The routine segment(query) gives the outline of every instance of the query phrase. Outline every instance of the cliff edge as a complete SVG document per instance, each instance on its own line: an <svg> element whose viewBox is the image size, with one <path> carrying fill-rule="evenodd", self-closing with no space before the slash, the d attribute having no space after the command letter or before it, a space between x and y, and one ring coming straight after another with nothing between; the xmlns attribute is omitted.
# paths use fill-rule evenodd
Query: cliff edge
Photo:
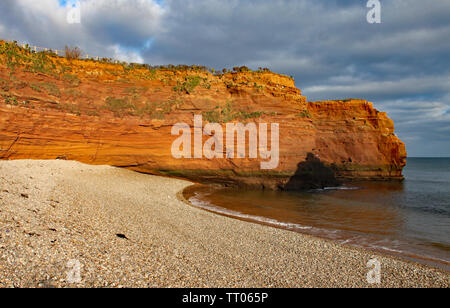
<svg viewBox="0 0 450 308"><path fill-rule="evenodd" d="M355 99L317 102L307 102L292 78L263 70L257 72L242 68L221 74L214 74L201 67L169 66L156 68L144 65L111 63L110 59L94 60L68 60L47 52L38 54L12 43L0 42L0 159L68 159L96 165L104 164L123 167L150 174L177 176L197 181L245 185L268 188L292 189L318 187L332 185L343 179L401 180L406 157L405 145L394 133L394 124L385 113L377 111L370 102ZM202 115L202 124L219 123L226 130L225 123L279 124L279 160L275 169L261 170L261 158L221 158L175 158L171 147L177 138L172 131L174 124L185 123L195 131L194 115ZM246 146L251 138L247 136Z"/></svg>

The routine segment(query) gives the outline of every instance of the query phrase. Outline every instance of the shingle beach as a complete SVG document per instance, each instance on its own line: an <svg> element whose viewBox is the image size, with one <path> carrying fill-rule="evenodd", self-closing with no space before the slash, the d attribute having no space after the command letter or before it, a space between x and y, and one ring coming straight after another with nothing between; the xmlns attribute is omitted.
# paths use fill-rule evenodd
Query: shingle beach
<svg viewBox="0 0 450 308"><path fill-rule="evenodd" d="M449 288L450 275L444 271L382 255L375 254L381 265L381 284L369 284L366 277L369 270L366 263L375 256L373 252L361 250L305 235L216 215L188 205L177 198L177 194L192 183L186 181L142 174L108 166L92 166L70 161L0 161L0 287L442 287ZM80 280L73 280L76 264L80 265Z"/></svg>

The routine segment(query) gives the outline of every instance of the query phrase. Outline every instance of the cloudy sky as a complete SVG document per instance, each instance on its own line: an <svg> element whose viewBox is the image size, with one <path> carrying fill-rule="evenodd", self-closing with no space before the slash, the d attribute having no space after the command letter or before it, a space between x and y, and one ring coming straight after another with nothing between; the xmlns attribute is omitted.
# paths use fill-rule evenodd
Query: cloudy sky
<svg viewBox="0 0 450 308"><path fill-rule="evenodd" d="M241 65L252 67L268 67L277 72L293 76L297 85L310 100L350 98L364 98L372 101L379 110L386 111L395 122L398 136L406 141L409 156L450 156L450 0L380 0L382 24L369 24L366 19L367 11L367 0L129 0L80 0L81 24L67 23L67 13L76 0L0 0L0 38L56 49L63 49L65 45L76 45L90 55L112 57L127 61L154 64L200 64L219 69Z"/></svg>

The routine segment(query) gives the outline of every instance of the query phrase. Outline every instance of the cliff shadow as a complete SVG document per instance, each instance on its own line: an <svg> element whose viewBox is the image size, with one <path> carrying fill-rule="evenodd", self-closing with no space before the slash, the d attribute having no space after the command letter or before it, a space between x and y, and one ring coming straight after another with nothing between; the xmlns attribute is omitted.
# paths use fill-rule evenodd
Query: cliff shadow
<svg viewBox="0 0 450 308"><path fill-rule="evenodd" d="M284 186L282 190L294 190L317 189L322 189L326 187L334 187L340 185L340 183L337 179L334 172L331 168L326 166L321 160L312 153L308 153L305 161L298 163L297 169L295 173L288 181Z"/></svg>

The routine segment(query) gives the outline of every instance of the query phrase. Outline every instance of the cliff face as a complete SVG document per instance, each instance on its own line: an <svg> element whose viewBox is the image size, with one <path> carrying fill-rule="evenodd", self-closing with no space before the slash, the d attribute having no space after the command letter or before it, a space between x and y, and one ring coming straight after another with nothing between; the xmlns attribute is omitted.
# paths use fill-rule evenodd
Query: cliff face
<svg viewBox="0 0 450 308"><path fill-rule="evenodd" d="M32 53L0 43L0 159L70 159L92 164L105 164L124 167L147 173L176 176L202 181L234 184L238 183L271 188L302 188L334 184L335 178L358 179L401 179L406 156L405 146L394 134L394 125L387 115L374 109L372 104L363 100L346 100L308 103L291 78L268 72L249 72L228 73L218 76L205 71L192 69L186 70L153 69L90 61L72 60ZM209 122L221 122L225 132L225 124L230 122L279 124L279 166L272 170L261 170L261 159L247 158L174 158L171 151L172 144L178 137L171 134L173 125L182 122L194 127L194 115L203 115L203 125ZM314 174L318 163L329 171L324 178Z"/></svg>

